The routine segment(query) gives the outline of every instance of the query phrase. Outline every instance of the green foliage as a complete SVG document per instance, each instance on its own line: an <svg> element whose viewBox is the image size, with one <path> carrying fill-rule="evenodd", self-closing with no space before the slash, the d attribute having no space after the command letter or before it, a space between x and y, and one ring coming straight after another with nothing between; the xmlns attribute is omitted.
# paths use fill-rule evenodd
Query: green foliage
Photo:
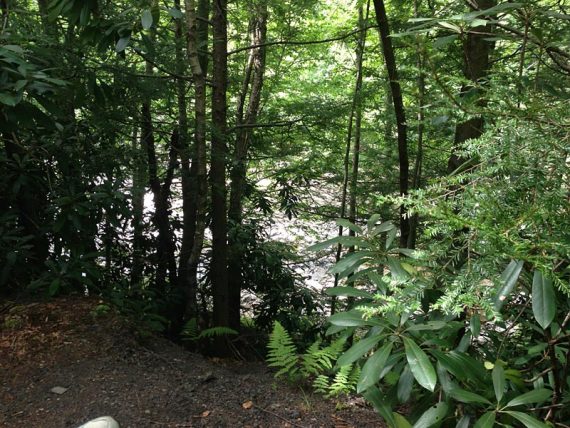
<svg viewBox="0 0 570 428"><path fill-rule="evenodd" d="M200 330L196 318L192 318L186 322L181 332L181 336L183 341L194 342L219 337L235 335L238 335L238 332L230 328L218 326Z"/></svg>
<svg viewBox="0 0 570 428"><path fill-rule="evenodd" d="M276 321L268 343L268 350L269 348L267 359L269 366L279 369L275 375L277 377L285 375L290 379L296 378L298 374L298 359L297 350L289 334L280 323Z"/></svg>
<svg viewBox="0 0 570 428"><path fill-rule="evenodd" d="M504 308L505 302L520 286L519 282L525 275L522 262L511 261L502 272L497 272L497 286L483 296L477 296L477 306L470 306L472 323L457 322L453 310L443 312L441 292L428 300L428 291L440 285L433 281L435 267L427 264L419 252L386 247L385 241L372 233L373 226L359 230L359 237L352 237L350 242L363 249L340 260L330 272L342 272L348 284L362 288L339 287L328 291L331 296L349 296L353 309L330 316L330 333L362 331L366 337L356 342L339 357L338 364L352 364L359 369L358 389L393 426L399 426L393 417L391 408L401 402L420 397L437 402L441 393L445 398L440 407L424 409L419 408L410 416L417 426L428 426L450 416L450 406L457 406L459 418L476 418L478 426L490 426L496 421L506 422L515 419L527 426L545 426L529 407L547 403L560 384L555 379L561 375L561 365L566 364L565 353L559 351L555 353L557 373L552 376L538 375L539 382L525 382L521 368L527 367L541 354L533 353L521 360L522 350L515 347L507 351L504 347L507 336L502 338L505 314L497 312ZM532 312L524 299L515 319L518 339L527 344L541 330L532 323L532 319L547 326L552 320L556 300L551 284L536 270L532 296L535 301ZM339 384L348 385L349 369L345 368L337 374ZM315 387L322 391L328 386L322 376L315 380ZM415 304L401 306L401 299L415 300ZM559 338L562 330L557 326L554 335ZM381 234L388 234L391 229L386 226ZM533 373L538 374L538 367L530 366ZM531 316L521 320L519 316L525 313ZM326 244L336 245L337 239ZM543 359L539 364L549 366ZM414 379L421 388L414 387ZM488 318L481 323L481 316ZM482 338L482 346L476 339Z"/></svg>

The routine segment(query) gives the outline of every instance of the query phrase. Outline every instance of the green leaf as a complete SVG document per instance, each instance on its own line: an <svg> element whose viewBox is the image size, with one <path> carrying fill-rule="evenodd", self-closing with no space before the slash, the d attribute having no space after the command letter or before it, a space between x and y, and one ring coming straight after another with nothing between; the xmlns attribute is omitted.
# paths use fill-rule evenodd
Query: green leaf
<svg viewBox="0 0 570 428"><path fill-rule="evenodd" d="M395 418L395 423L394 427L397 428L412 428L412 426L405 417L399 414L394 412L393 414L394 420Z"/></svg>
<svg viewBox="0 0 570 428"><path fill-rule="evenodd" d="M378 343L381 338L382 337L378 335L366 338L360 340L345 352L340 357L337 362L337 366L341 367L353 363L369 351Z"/></svg>
<svg viewBox="0 0 570 428"><path fill-rule="evenodd" d="M121 52L125 50L128 45L130 41L130 36L126 36L128 37L124 37L120 38L116 44L115 48L116 52Z"/></svg>
<svg viewBox="0 0 570 428"><path fill-rule="evenodd" d="M414 423L413 428L428 428L440 423L447 414L448 410L448 405L444 402L439 402L434 406L430 407L427 411L425 411L415 424Z"/></svg>
<svg viewBox="0 0 570 428"><path fill-rule="evenodd" d="M393 278L397 280L404 280L409 278L409 274L403 267L399 260L395 258L391 257L387 257L386 262Z"/></svg>
<svg viewBox="0 0 570 428"><path fill-rule="evenodd" d="M486 413L480 418L479 419L474 426L474 428L493 428L495 423L496 416L495 412L491 411Z"/></svg>
<svg viewBox="0 0 570 428"><path fill-rule="evenodd" d="M501 278L503 285L500 289L495 298L494 304L495 310L500 311L507 297L512 291L517 281L521 271L523 267L524 261L518 261L512 260L509 264L501 276Z"/></svg>
<svg viewBox="0 0 570 428"><path fill-rule="evenodd" d="M430 321L425 324L414 324L407 328L406 327L406 331L414 331L435 330L439 330L447 326L448 324L447 322L443 321Z"/></svg>
<svg viewBox="0 0 570 428"><path fill-rule="evenodd" d="M497 402L500 402L504 394L505 386L505 375L503 367L499 364L495 364L492 373L492 377L494 390Z"/></svg>
<svg viewBox="0 0 570 428"><path fill-rule="evenodd" d="M434 391L437 379L435 370L428 357L414 341L405 337L402 339L404 340L406 357L413 375L420 385L429 390Z"/></svg>
<svg viewBox="0 0 570 428"><path fill-rule="evenodd" d="M489 400L482 396L478 394L461 389L458 388L450 391L448 394L456 400L465 403L471 403L492 404Z"/></svg>
<svg viewBox="0 0 570 428"><path fill-rule="evenodd" d="M377 387L373 387L366 390L363 394L364 398L371 403L377 412L385 419L389 426L397 426L395 418L391 408L387 402L383 398L381 393Z"/></svg>
<svg viewBox="0 0 570 428"><path fill-rule="evenodd" d="M458 422L456 425L456 428L469 428L470 418L471 420L470 416L466 415L464 415Z"/></svg>
<svg viewBox="0 0 570 428"><path fill-rule="evenodd" d="M363 233L363 231L361 227L353 223L346 219L336 219L336 224L343 227L353 231L354 232L361 234Z"/></svg>
<svg viewBox="0 0 570 428"><path fill-rule="evenodd" d="M347 296L354 297L371 298L375 297L372 294L362 290L357 289L353 287L332 287L325 289L325 293L330 296Z"/></svg>
<svg viewBox="0 0 570 428"><path fill-rule="evenodd" d="M552 394L552 391L544 388L540 388L526 393L519 396L511 400L506 404L505 408L510 407L527 404L534 403L538 403L548 400Z"/></svg>
<svg viewBox="0 0 570 428"><path fill-rule="evenodd" d="M532 307L534 316L539 325L544 329L548 327L554 319L556 311L556 303L554 290L552 280L545 276L538 270L534 272L532 291Z"/></svg>
<svg viewBox="0 0 570 428"><path fill-rule="evenodd" d="M150 9L145 9L142 13L141 18L141 22L143 29L148 30L152 27L153 22L153 18L152 13Z"/></svg>
<svg viewBox="0 0 570 428"><path fill-rule="evenodd" d="M181 11L175 8L169 8L168 11L169 15L173 18L175 19L179 19L183 18L183 15Z"/></svg>
<svg viewBox="0 0 570 428"><path fill-rule="evenodd" d="M525 413L513 411L507 411L503 413L508 414L522 423L528 428L549 428L549 425L546 424Z"/></svg>
<svg viewBox="0 0 570 428"><path fill-rule="evenodd" d="M470 322L470 328L472 335L472 337L476 338L479 336L480 332L481 323L480 322L480 317L477 313L471 317Z"/></svg>
<svg viewBox="0 0 570 428"><path fill-rule="evenodd" d="M397 394L398 400L402 403L406 403L409 399L413 388L413 384L414 378L408 364L402 372L399 379L397 387Z"/></svg>
<svg viewBox="0 0 570 428"><path fill-rule="evenodd" d="M374 353L366 362L363 367L360 376L357 386L357 393L361 393L374 385L380 379L380 375L393 348L393 344L390 342L385 345Z"/></svg>
<svg viewBox="0 0 570 428"><path fill-rule="evenodd" d="M366 325L366 321L362 317L362 312L354 310L346 312L339 313L332 315L328 320L331 324L339 326L349 327L360 326Z"/></svg>
<svg viewBox="0 0 570 428"><path fill-rule="evenodd" d="M385 232L395 231L396 229L394 225L391 221L386 221L388 222L384 222L377 226L373 228L370 234L373 237Z"/></svg>
<svg viewBox="0 0 570 428"><path fill-rule="evenodd" d="M338 244L341 244L346 247L352 246L356 246L364 248L369 248L371 245L365 240L363 238L351 236L337 236L327 240L310 246L306 249L309 251L316 252Z"/></svg>
<svg viewBox="0 0 570 428"><path fill-rule="evenodd" d="M369 257L370 253L366 251L360 251L348 255L344 257L338 262L330 269L330 273L334 274L336 273L340 273L348 269L353 267L364 258Z"/></svg>
<svg viewBox="0 0 570 428"><path fill-rule="evenodd" d="M458 35L456 34L452 34L454 35L450 35L437 38L433 43L433 47L436 49L440 49L446 46L450 43L458 39Z"/></svg>
<svg viewBox="0 0 570 428"><path fill-rule="evenodd" d="M458 34L462 33L461 32L461 28L458 26L450 23L446 21L439 21L438 24L443 27L448 29Z"/></svg>
<svg viewBox="0 0 570 428"><path fill-rule="evenodd" d="M381 219L381 215L379 214L373 214L369 219L367 222L367 228L369 234L375 226L377 222Z"/></svg>

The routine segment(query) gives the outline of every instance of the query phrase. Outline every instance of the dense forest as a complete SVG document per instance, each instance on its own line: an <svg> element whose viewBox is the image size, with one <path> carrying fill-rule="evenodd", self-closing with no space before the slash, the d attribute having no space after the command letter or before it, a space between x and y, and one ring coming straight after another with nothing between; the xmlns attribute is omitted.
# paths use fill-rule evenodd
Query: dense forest
<svg viewBox="0 0 570 428"><path fill-rule="evenodd" d="M566 0L340 0L321 2L314 0L117 0L0 0L0 297L96 295L147 329L198 350L221 356L247 355L248 337L268 337L269 362L282 377L310 385L325 394L361 394L392 427L570 426L570 3Z"/></svg>

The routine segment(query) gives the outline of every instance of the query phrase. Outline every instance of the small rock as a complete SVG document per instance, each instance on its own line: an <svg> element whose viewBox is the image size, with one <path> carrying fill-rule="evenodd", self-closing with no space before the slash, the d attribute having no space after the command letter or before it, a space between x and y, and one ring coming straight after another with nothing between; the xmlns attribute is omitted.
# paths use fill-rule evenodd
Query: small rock
<svg viewBox="0 0 570 428"><path fill-rule="evenodd" d="M64 387L58 386L54 387L50 390L53 393L60 395L65 393L65 392L69 389Z"/></svg>

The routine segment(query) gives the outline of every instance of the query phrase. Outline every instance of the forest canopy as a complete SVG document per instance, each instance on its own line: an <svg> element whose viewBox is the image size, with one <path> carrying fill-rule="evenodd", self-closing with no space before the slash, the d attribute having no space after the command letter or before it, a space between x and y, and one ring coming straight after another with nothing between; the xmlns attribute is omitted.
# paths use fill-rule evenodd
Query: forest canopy
<svg viewBox="0 0 570 428"><path fill-rule="evenodd" d="M341 0L331 1L123 0L2 0L0 24L0 292L1 296L75 294L101 296L150 330L196 343L206 339L209 352L224 355L235 353L240 333L248 329L269 334L270 361L285 377L307 379L321 392L361 393L391 426L566 426L570 413L570 5L566 0L452 0Z"/></svg>

